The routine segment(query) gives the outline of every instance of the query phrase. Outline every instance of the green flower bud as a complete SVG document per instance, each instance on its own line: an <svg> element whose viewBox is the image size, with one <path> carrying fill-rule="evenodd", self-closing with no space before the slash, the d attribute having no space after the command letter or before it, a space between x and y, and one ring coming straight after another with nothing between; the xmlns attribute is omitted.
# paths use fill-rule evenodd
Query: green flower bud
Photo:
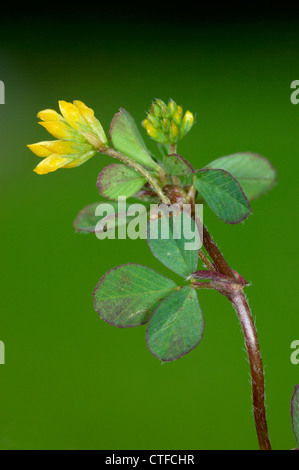
<svg viewBox="0 0 299 470"><path fill-rule="evenodd" d="M169 100L167 106L161 99L156 99L151 105L147 118L142 123L143 127L145 128L149 136L158 142L168 144L175 144L181 140L191 128L194 123L194 115L188 110L183 117L183 108L175 103L172 99Z"/></svg>
<svg viewBox="0 0 299 470"><path fill-rule="evenodd" d="M194 123L194 118L193 114L189 111L186 111L186 112L182 120L181 131L182 137L187 134L192 127Z"/></svg>
<svg viewBox="0 0 299 470"><path fill-rule="evenodd" d="M175 124L180 127L182 122L182 116L183 112L182 107L178 106L176 110L173 115L173 118L172 118Z"/></svg>
<svg viewBox="0 0 299 470"><path fill-rule="evenodd" d="M180 135L180 132L178 126L172 121L171 123L169 135L170 139L170 143L177 143L179 139Z"/></svg>
<svg viewBox="0 0 299 470"><path fill-rule="evenodd" d="M168 108L171 116L172 118L177 109L177 105L171 98L168 103Z"/></svg>
<svg viewBox="0 0 299 470"><path fill-rule="evenodd" d="M169 130L170 126L170 120L165 118L161 120L162 124L162 128L164 132L167 132Z"/></svg>

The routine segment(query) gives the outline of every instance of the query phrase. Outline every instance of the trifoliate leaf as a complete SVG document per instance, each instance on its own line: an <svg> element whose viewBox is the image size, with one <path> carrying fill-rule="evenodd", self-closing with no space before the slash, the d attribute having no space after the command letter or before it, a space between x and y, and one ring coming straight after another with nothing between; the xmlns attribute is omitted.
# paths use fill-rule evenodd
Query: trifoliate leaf
<svg viewBox="0 0 299 470"><path fill-rule="evenodd" d="M242 221L250 214L251 210L249 203L239 183L229 172L219 169L204 169L200 170L196 170L196 177L194 181L194 185L200 194L214 213L225 222L234 224Z"/></svg>
<svg viewBox="0 0 299 470"><path fill-rule="evenodd" d="M194 221L187 212L183 212L178 208L172 213L166 209L157 214L152 214L149 220L148 224L147 241L153 255L167 267L185 279L196 269L198 260L198 251L201 245L201 239L200 232Z"/></svg>
<svg viewBox="0 0 299 470"><path fill-rule="evenodd" d="M226 170L230 173L237 179L249 201L256 199L265 193L273 187L276 181L276 171L268 159L260 155L248 152L244 153L238 153L218 158L206 166L206 168L214 168Z"/></svg>
<svg viewBox="0 0 299 470"><path fill-rule="evenodd" d="M103 320L119 327L133 327L146 323L152 314L154 307L158 301L163 299L171 293L176 286L174 282L148 267L136 264L128 264L116 267L107 272L102 278L94 290L94 301L95 309Z"/></svg>
<svg viewBox="0 0 299 470"><path fill-rule="evenodd" d="M202 338L204 327L204 321L198 299L197 294L192 286L187 286L173 293L157 307L147 326L146 340L149 349L152 354L163 361L171 361L177 359L186 354L196 347Z"/></svg>

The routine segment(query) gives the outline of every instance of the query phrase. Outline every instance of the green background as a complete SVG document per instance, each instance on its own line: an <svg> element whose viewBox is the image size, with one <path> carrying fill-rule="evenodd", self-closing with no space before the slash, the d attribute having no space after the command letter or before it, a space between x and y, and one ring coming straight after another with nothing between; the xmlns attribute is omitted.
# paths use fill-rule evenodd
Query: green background
<svg viewBox="0 0 299 470"><path fill-rule="evenodd" d="M291 341L299 339L297 280L299 107L290 103L290 83L298 78L298 21L271 21L179 23L161 22L150 24L126 18L124 22L80 21L80 11L77 20L3 21L1 27L0 79L6 84L6 104L0 106L1 170L1 322L0 337L6 347L6 364L0 366L0 449L257 449L252 410L248 363L238 320L228 301L216 292L205 291L198 293L206 324L202 342L195 350L180 360L163 365L149 353L144 342L145 328L119 329L100 320L93 307L92 291L103 274L115 265L133 262L147 265L174 279L178 279L152 257L144 240L99 240L93 235L76 235L72 224L77 213L84 205L97 201L96 177L103 166L113 162L107 157L95 157L79 168L38 177L32 170L40 160L26 148L26 144L52 138L37 124L36 113L45 108L58 109L57 101L79 99L92 107L106 130L120 105L132 113L140 124L153 98L172 99L197 114L197 124L179 147L179 152L199 168L218 157L240 151L253 151L268 157L278 170L278 184L271 192L252 204L253 213L246 222L236 226L224 225L206 208L203 218L231 266L253 284L246 290L256 323L266 372L267 409L270 435L274 449L288 449L295 446L290 419L290 399L295 384L299 382L299 366L290 363Z"/></svg>

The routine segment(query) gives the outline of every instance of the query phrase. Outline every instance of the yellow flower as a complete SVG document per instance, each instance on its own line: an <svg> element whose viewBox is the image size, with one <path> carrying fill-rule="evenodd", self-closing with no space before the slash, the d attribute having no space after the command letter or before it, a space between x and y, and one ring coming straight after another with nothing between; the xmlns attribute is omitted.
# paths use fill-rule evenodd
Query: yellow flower
<svg viewBox="0 0 299 470"><path fill-rule="evenodd" d="M47 129L49 133L59 140L51 141L44 141L28 145L29 149L38 156L44 159L34 170L37 174L45 174L56 170L60 168L72 168L80 165L84 163L90 158L95 155L97 150L107 145L107 139L103 129L99 121L94 117L94 111L86 106L83 102L77 100L72 103L64 101L59 101L59 106L61 115L54 110L48 109L39 112L37 117L41 119L40 124Z"/></svg>

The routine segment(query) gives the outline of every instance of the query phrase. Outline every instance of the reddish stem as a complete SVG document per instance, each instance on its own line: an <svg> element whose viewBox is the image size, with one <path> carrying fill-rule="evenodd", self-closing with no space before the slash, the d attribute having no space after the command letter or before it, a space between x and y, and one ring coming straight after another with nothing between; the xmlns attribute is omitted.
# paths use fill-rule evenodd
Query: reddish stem
<svg viewBox="0 0 299 470"><path fill-rule="evenodd" d="M208 231L204 225L203 227L203 244L205 248L211 257L215 265L215 266L219 272L230 277L234 277L232 272L230 268L216 244Z"/></svg>
<svg viewBox="0 0 299 470"><path fill-rule="evenodd" d="M257 334L250 310L244 293L242 289L239 289L234 292L226 295L235 309L241 324L245 339L251 371L252 395L255 424L259 445L261 450L271 450L271 446L268 434L265 404L265 391L263 367Z"/></svg>
<svg viewBox="0 0 299 470"><path fill-rule="evenodd" d="M251 372L252 393L253 407L256 431L260 448L262 450L271 450L271 446L268 434L265 404L265 395L264 374L263 367L257 334L250 310L243 289L244 286L231 289L229 285L225 287L227 290L218 289L222 294L226 295L235 309L241 324L246 344ZM203 225L203 244L213 261L215 266L219 272L228 276L236 278L219 249L206 228Z"/></svg>
<svg viewBox="0 0 299 470"><path fill-rule="evenodd" d="M236 311L240 321L245 339L251 372L253 409L256 429L259 445L261 450L271 450L271 446L268 434L265 405L265 392L263 367L257 335L255 327L250 310L243 291L244 284L241 282L243 278L239 274L233 272L205 226L203 224L203 245L213 262L213 266L204 256L201 256L206 265L231 279L236 279L236 284L217 282L200 283L194 282L194 287L199 288L215 288L229 299ZM170 202L176 202L174 193L169 196ZM194 210L194 200L192 205Z"/></svg>

